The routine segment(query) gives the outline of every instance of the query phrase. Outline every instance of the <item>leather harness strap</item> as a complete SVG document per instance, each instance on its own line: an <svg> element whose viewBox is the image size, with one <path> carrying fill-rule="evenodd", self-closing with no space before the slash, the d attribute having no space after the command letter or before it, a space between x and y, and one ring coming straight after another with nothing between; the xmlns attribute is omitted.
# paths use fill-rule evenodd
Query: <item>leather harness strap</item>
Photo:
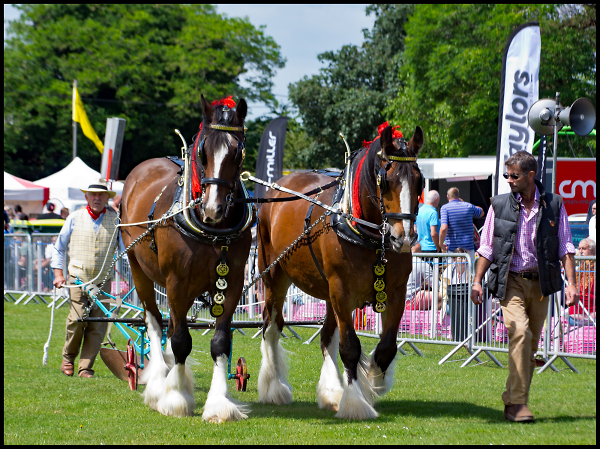
<svg viewBox="0 0 600 449"><path fill-rule="evenodd" d="M310 235L310 230L308 230L311 224L311 217L313 209L316 204L312 203L308 210L305 220L304 231L306 235L308 246L314 262L320 274L325 281L328 282L327 278L320 265L317 260L316 256L312 247Z"/></svg>
<svg viewBox="0 0 600 449"><path fill-rule="evenodd" d="M236 198L232 201L235 203L264 203L277 202L294 201L302 198L298 196L289 196L291 197L275 198ZM330 188L339 184L339 182L337 179L327 184L319 187L318 187L310 191L302 194L308 196L319 193Z"/></svg>

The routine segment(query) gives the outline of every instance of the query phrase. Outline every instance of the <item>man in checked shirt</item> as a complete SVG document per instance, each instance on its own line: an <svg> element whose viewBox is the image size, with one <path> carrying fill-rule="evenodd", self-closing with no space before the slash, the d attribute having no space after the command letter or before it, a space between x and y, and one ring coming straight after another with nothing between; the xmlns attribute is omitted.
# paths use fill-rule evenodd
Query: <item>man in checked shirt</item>
<svg viewBox="0 0 600 449"><path fill-rule="evenodd" d="M579 300L579 293L577 289L573 246L565 208L560 196L545 192L541 183L535 180L537 165L535 158L524 150L513 154L505 163L507 171L504 175L511 189L511 193L494 196L484 227L478 252L480 256L470 299L476 304L483 304L482 280L489 267L488 286L489 292L500 300L504 321L509 337L509 373L502 399L505 405L504 415L507 420L517 422L533 421L533 415L527 406L528 396L535 365L535 354L548 307L548 295L560 291L563 285L560 262L562 261L568 282L565 292L566 306L576 305Z"/></svg>

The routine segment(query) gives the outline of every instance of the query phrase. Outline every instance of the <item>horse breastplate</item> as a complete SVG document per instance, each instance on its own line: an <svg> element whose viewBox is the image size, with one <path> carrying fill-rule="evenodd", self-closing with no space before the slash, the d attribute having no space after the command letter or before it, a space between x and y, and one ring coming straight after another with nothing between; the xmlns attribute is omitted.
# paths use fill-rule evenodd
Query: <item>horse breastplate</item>
<svg viewBox="0 0 600 449"><path fill-rule="evenodd" d="M256 217L251 204L242 204L243 212L241 220L234 226L229 228L218 229L205 225L199 218L193 209L189 209L187 214L181 212L174 215L174 223L179 232L189 237L206 244L218 244L223 243L228 244L241 238L243 233L254 224ZM192 196L191 193L191 182L187 182L188 188L187 196L184 187L183 176L190 176L184 172L184 164L179 158L173 157L167 157L173 162L182 168L180 170L181 177L178 183L174 197L173 203L170 209L170 213L183 209L187 204ZM239 182L236 196L242 198L250 197L242 182Z"/></svg>

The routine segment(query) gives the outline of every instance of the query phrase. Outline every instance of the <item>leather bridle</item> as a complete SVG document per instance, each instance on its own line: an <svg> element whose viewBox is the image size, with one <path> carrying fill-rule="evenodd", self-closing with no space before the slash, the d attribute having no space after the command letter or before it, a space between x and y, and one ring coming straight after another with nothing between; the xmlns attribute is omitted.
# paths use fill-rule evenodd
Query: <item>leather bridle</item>
<svg viewBox="0 0 600 449"><path fill-rule="evenodd" d="M385 167L379 169L376 174L377 186L378 184L380 195L380 205L382 216L385 220L393 219L398 220L410 220L415 222L417 218L418 204L414 213L386 213L383 203L383 195L387 189L387 185L386 172L392 162L408 162L415 163L417 159L416 157L385 155L383 153L383 149L377 153L377 154L382 161L386 161L387 163ZM401 150L407 151L407 145L404 139L401 137L398 141ZM420 195L423 189L423 175L419 168L420 177L421 175Z"/></svg>
<svg viewBox="0 0 600 449"><path fill-rule="evenodd" d="M221 178L209 177L205 177L206 155L204 149L205 140L207 136L205 134L199 144L197 137L194 147L193 152L197 152L196 154L200 163L201 173L200 185L203 187L209 184L215 184L222 185L229 188L230 192L227 196L227 206L225 216L227 216L229 210L233 203L233 199L236 190L239 177L246 154L245 145L247 128L243 126L238 127L214 124L209 124L208 127L215 130L230 133L238 142L236 155L235 158L238 163L237 169L234 178L233 182ZM240 132L244 135L241 140L233 133ZM228 107L224 106L223 112L229 111Z"/></svg>

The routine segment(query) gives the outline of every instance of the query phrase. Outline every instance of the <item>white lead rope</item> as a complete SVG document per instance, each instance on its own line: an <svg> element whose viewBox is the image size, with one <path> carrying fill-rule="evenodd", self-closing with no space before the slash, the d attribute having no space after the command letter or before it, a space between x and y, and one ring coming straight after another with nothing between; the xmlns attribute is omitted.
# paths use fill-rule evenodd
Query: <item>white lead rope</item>
<svg viewBox="0 0 600 449"><path fill-rule="evenodd" d="M49 348L50 343L52 335L55 308L55 304L57 300L56 295L56 288L54 288L53 301L52 303L51 318L50 330L48 339L44 346L43 365L45 366L47 365Z"/></svg>

